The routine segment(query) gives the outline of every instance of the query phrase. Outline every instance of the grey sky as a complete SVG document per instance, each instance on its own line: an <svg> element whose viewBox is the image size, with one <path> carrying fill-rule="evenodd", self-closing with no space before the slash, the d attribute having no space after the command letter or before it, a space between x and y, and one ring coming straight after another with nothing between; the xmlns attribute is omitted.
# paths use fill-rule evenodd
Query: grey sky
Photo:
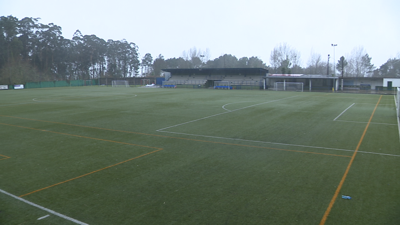
<svg viewBox="0 0 400 225"><path fill-rule="evenodd" d="M160 53L166 58L181 57L183 52L195 47L201 50L209 49L212 60L224 54L232 54L239 58L257 56L268 64L271 51L281 43L286 43L300 52L302 65L306 65L311 52L321 54L325 61L330 53L333 60L333 43L338 45L335 49L336 62L341 55L347 56L355 47L363 47L372 58L372 62L378 67L389 59L400 55L400 31L399 27L400 17L400 1L396 0L283 0L276 1L248 0L204 0L200 1L178 0L158 0L136 1L118 0L110 1L101 0L93 1L77 0L61 1L39 0L0 0L0 15L5 16L12 15L20 19L27 17L41 18L40 23L53 23L62 27L63 37L71 39L74 32L78 29L85 35L94 34L101 38L118 40L125 39L138 45L140 57L150 52L155 59Z"/></svg>

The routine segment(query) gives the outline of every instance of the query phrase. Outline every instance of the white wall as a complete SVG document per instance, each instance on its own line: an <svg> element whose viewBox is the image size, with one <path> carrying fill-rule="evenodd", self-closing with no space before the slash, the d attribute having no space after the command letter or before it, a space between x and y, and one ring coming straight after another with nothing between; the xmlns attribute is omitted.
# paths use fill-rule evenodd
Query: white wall
<svg viewBox="0 0 400 225"><path fill-rule="evenodd" d="M387 87L387 85L388 81L392 81L392 87L400 87L400 78L384 78L383 81L383 87Z"/></svg>

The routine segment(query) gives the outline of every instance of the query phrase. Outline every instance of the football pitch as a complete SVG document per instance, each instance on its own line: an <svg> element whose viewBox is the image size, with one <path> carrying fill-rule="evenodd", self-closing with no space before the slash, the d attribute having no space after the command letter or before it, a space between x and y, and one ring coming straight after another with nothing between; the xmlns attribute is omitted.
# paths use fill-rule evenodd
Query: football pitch
<svg viewBox="0 0 400 225"><path fill-rule="evenodd" d="M0 224L224 224L363 224L400 224L400 143L394 96L384 95L227 90L134 88L88 87L0 91ZM342 199L342 195L351 196L351 200Z"/></svg>

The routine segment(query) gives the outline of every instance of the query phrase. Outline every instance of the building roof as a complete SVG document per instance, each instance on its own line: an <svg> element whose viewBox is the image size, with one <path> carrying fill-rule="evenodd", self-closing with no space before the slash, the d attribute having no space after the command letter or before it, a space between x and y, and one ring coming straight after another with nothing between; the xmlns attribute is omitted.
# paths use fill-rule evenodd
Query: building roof
<svg viewBox="0 0 400 225"><path fill-rule="evenodd" d="M236 75L242 74L241 75L249 74L254 75L261 75L265 76L268 72L268 70L261 68L196 68L192 69L186 68L188 69L162 69L162 71L169 72L173 75L190 75L194 74L201 75L219 75L223 74Z"/></svg>

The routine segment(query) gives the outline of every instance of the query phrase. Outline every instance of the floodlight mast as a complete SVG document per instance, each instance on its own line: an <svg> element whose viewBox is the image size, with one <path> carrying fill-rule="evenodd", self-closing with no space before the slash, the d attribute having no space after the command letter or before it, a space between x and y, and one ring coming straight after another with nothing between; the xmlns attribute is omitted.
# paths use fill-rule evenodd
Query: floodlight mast
<svg viewBox="0 0 400 225"><path fill-rule="evenodd" d="M334 54L334 59L333 66L334 72L334 76L336 76L336 69L335 66L336 68L335 63L336 63L335 58L335 46L336 48L337 44L331 44L332 48L333 46Z"/></svg>
<svg viewBox="0 0 400 225"><path fill-rule="evenodd" d="M328 54L328 58L327 67L327 74L329 77L329 69L330 65L329 61L330 57L330 54Z"/></svg>

